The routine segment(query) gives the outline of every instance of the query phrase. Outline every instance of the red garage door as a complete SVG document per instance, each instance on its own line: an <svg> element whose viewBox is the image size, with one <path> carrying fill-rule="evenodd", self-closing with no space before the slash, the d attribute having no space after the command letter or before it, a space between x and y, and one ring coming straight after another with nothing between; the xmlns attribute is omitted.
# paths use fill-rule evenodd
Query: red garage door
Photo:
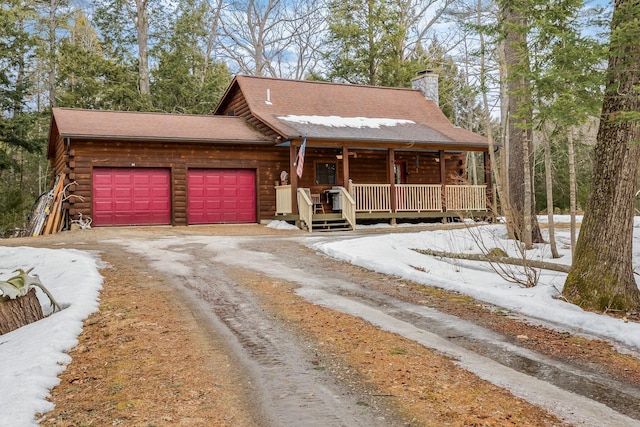
<svg viewBox="0 0 640 427"><path fill-rule="evenodd" d="M256 204L255 171L246 169L193 169L188 171L188 224L237 223L251 223L256 222Z"/></svg>
<svg viewBox="0 0 640 427"><path fill-rule="evenodd" d="M93 224L97 226L120 225L156 225L171 224L170 169L130 168L93 168Z"/></svg>

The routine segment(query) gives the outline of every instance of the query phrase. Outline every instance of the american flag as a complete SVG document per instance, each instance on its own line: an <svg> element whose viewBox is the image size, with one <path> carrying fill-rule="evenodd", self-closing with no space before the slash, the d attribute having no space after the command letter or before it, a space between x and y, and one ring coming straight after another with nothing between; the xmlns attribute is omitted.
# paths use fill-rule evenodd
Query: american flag
<svg viewBox="0 0 640 427"><path fill-rule="evenodd" d="M301 178L303 174L304 157L305 153L306 145L306 137L305 137L298 153L297 160L297 166L296 171L297 175Z"/></svg>

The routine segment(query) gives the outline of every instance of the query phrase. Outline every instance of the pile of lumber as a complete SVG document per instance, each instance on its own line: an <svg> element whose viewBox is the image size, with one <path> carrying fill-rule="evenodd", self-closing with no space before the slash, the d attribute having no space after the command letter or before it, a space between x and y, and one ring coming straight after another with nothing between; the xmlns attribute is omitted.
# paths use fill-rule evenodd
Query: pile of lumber
<svg viewBox="0 0 640 427"><path fill-rule="evenodd" d="M41 195L36 204L27 228L29 236L47 235L61 231L65 222L65 216L62 207L64 197L65 181L65 174L56 175L55 183L50 191Z"/></svg>

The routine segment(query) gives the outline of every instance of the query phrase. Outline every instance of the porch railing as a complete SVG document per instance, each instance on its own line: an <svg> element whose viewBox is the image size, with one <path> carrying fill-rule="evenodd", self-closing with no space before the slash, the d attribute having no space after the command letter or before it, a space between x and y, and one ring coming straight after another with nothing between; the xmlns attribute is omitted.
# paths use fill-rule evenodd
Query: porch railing
<svg viewBox="0 0 640 427"><path fill-rule="evenodd" d="M447 211L487 211L487 204L486 185L445 185L445 201Z"/></svg>
<svg viewBox="0 0 640 427"><path fill-rule="evenodd" d="M442 186L438 184L425 184L421 185L407 184L396 184L396 194L397 212L423 212L432 211L439 212L444 210L451 211L487 211L486 185L446 185L444 189L444 206L442 195ZM351 183L348 191L342 188L342 215L355 229L355 213L360 212L392 212L390 197L390 184L355 184ZM313 214L313 203L309 195L303 189L298 189L297 200L300 218L308 227L311 232ZM291 185L276 186L276 214L288 214L292 213L291 204Z"/></svg>
<svg viewBox="0 0 640 427"><path fill-rule="evenodd" d="M303 188L299 188L297 192L297 199L300 221L305 223L309 232L312 232L313 203L311 198L309 194Z"/></svg>
<svg viewBox="0 0 640 427"><path fill-rule="evenodd" d="M344 187L340 187L342 200L342 216L350 225L353 231L356 227L356 202L349 193Z"/></svg>
<svg viewBox="0 0 640 427"><path fill-rule="evenodd" d="M407 212L444 211L483 211L487 210L486 185L444 185L444 207L442 195L442 184L395 184L397 212ZM391 212L391 184L359 184L351 183L349 191L356 204L356 212Z"/></svg>
<svg viewBox="0 0 640 427"><path fill-rule="evenodd" d="M291 185L281 185L279 186L275 186L276 196L276 215L286 214L290 214L293 212L292 208Z"/></svg>
<svg viewBox="0 0 640 427"><path fill-rule="evenodd" d="M417 212L430 211L441 211L443 210L441 193L442 187L440 184L426 184L422 185L404 184L395 184L396 194L397 211L413 211Z"/></svg>
<svg viewBox="0 0 640 427"><path fill-rule="evenodd" d="M350 183L349 192L355 202L355 212L380 212L382 211L391 212L390 193L390 184L358 184Z"/></svg>

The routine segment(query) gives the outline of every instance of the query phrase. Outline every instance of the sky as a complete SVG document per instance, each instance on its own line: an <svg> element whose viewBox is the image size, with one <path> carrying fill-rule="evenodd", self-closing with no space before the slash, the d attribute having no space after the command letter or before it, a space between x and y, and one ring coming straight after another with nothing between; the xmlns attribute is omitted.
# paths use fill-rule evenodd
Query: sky
<svg viewBox="0 0 640 427"><path fill-rule="evenodd" d="M486 225L469 229L437 230L425 225L425 231L368 235L343 234L339 237L322 234L296 235L296 239L320 252L371 270L462 293L501 307L515 315L521 314L532 320L564 330L610 340L640 352L640 324L584 311L557 298L562 288L566 274L553 271L544 271L536 288L524 288L503 279L482 262L444 259L419 254L411 248L428 248L437 250L480 253L479 246L498 247L515 256L518 252L507 238L504 225ZM0 280L7 280L16 268L31 269L65 309L42 320L0 336L0 426L10 425L23 426L38 425L35 414L50 411L54 406L46 400L50 390L59 382L57 377L71 361L68 351L77 345L77 337L81 333L83 320L97 310L102 280L98 270L104 266L95 253L66 249L14 248L0 246ZM570 258L568 229L564 228L555 231L561 258L551 261L549 245L539 244L528 256L535 259L568 264ZM634 229L634 268L640 267L640 217L636 217ZM51 313L48 299L39 291L38 296L46 313ZM291 225L275 220L268 227L287 230ZM568 222L568 217L556 216L556 220ZM543 223L547 217L539 217Z"/></svg>

